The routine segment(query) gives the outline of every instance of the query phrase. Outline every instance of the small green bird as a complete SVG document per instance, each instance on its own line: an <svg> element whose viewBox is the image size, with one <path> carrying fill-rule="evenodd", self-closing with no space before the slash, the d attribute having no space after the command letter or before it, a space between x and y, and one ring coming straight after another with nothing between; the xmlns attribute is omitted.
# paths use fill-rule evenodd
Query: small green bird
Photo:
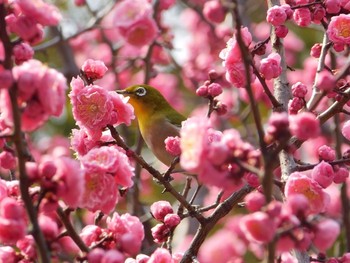
<svg viewBox="0 0 350 263"><path fill-rule="evenodd" d="M166 100L158 90L148 85L142 84L140 85L136 85L129 87L124 90L118 90L117 93L130 97L129 102L134 108L135 114L138 120L139 128L142 136L147 145L156 157L158 159L169 167L174 159L174 157L166 151L164 142L167 137L172 136L179 136L179 129L180 131L182 121L186 120L186 118L176 111Z"/></svg>

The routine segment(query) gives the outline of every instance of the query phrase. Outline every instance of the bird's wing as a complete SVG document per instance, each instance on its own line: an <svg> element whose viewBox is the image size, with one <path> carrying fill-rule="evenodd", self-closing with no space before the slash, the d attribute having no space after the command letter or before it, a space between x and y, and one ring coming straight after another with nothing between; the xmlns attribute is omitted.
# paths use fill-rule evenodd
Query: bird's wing
<svg viewBox="0 0 350 263"><path fill-rule="evenodd" d="M173 112L169 112L166 117L169 122L173 125L179 128L181 128L182 122L186 120L186 118L177 112L175 111L171 111Z"/></svg>

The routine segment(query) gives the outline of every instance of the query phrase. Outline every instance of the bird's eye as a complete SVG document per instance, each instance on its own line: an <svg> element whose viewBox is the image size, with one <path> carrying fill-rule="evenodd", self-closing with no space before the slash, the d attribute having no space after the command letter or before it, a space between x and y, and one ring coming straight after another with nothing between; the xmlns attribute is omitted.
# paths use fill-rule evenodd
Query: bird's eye
<svg viewBox="0 0 350 263"><path fill-rule="evenodd" d="M141 97L142 96L146 95L147 92L145 88L143 87L139 87L138 89L137 87L136 93L135 91L136 95L137 95Z"/></svg>

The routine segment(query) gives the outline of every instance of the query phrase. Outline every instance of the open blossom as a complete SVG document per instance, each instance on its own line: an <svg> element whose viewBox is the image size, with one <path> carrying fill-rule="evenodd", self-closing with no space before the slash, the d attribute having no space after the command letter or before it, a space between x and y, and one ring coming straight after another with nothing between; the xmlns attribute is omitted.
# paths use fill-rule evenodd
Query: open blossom
<svg viewBox="0 0 350 263"><path fill-rule="evenodd" d="M13 2L17 3L24 15L25 15L33 19L38 23L43 25L44 26L53 26L58 25L58 24L62 17L60 13L60 12L56 6L43 2L45 1L39 0L33 0L29 1L25 0L16 0Z"/></svg>
<svg viewBox="0 0 350 263"><path fill-rule="evenodd" d="M111 91L108 91L97 85L93 85L85 86L80 78L74 79L74 77L71 83L72 89L69 95L73 108L73 115L79 126L86 129L90 137L97 139L101 137L103 129L108 125L117 125L123 123L129 125L132 119L134 118L132 106L126 103L128 99Z"/></svg>
<svg viewBox="0 0 350 263"><path fill-rule="evenodd" d="M350 14L344 15L346 14L341 14L338 16L334 16L332 17L327 29L327 33L329 37L330 40L335 43L344 44L350 44Z"/></svg>
<svg viewBox="0 0 350 263"><path fill-rule="evenodd" d="M278 77L281 73L282 72L282 68L280 65L281 58L279 54L277 53L272 53L266 58L262 59L261 63L260 64L260 71L263 75L266 80L270 80L270 79Z"/></svg>
<svg viewBox="0 0 350 263"><path fill-rule="evenodd" d="M242 57L240 49L235 36L228 40L226 48L225 48L220 52L219 57L224 60L223 64L226 70L226 79L233 85L238 88L243 88L246 84L245 68ZM252 41L252 37L248 29L248 28L241 28L241 33L244 43L248 48ZM252 70L250 67L251 82L253 82L255 78L255 74L252 74Z"/></svg>
<svg viewBox="0 0 350 263"><path fill-rule="evenodd" d="M124 187L131 187L133 184L132 178L133 174L133 168L130 163L128 158L125 154L124 150L119 147L115 146L104 146L92 149L85 155L81 159L82 164L85 169L90 172L102 173L106 173L111 175L116 179L116 183Z"/></svg>
<svg viewBox="0 0 350 263"><path fill-rule="evenodd" d="M294 9L293 18L297 25L304 27L308 26L311 22L311 13L309 9L307 8L299 8L295 10Z"/></svg>
<svg viewBox="0 0 350 263"><path fill-rule="evenodd" d="M319 213L325 211L330 199L327 193L323 191L322 187L315 181L307 176L303 174L298 172L293 172L289 177L287 182L285 186L285 194L288 201L289 196L296 194L302 194L308 199L310 207L310 213Z"/></svg>
<svg viewBox="0 0 350 263"><path fill-rule="evenodd" d="M173 137L171 136L167 138L166 138L164 142L165 142L165 147L167 151L168 152L172 155L175 156L179 156L181 153L180 142L180 138L177 136Z"/></svg>
<svg viewBox="0 0 350 263"><path fill-rule="evenodd" d="M263 212L259 211L242 217L239 223L240 227L245 234L248 240L256 242L268 243L272 240L275 234L276 230L276 226L272 218L270 218L268 214ZM266 231L266 226L268 226L270 231Z"/></svg>
<svg viewBox="0 0 350 263"><path fill-rule="evenodd" d="M101 79L105 74L108 69L105 65L103 61L97 60L87 59L82 66L82 70L88 78L92 80Z"/></svg>

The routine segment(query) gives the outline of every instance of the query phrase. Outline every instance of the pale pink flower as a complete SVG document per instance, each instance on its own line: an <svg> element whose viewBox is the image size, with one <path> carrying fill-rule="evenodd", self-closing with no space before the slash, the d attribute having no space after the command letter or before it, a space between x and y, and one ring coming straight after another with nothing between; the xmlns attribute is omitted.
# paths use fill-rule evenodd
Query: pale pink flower
<svg viewBox="0 0 350 263"><path fill-rule="evenodd" d="M299 139L302 140L306 140L308 139L317 137L320 133L320 125L319 121L314 114L313 114L309 112L303 112L298 114L289 116L290 124L290 129L291 133Z"/></svg>
<svg viewBox="0 0 350 263"><path fill-rule="evenodd" d="M125 0L117 3L115 7L114 14L114 25L118 27L122 26L123 27L128 27L145 17L151 18L150 17L152 16L153 12L152 5L146 0Z"/></svg>
<svg viewBox="0 0 350 263"><path fill-rule="evenodd" d="M220 2L221 1L214 0L210 0L212 1L207 1L204 3L203 10L203 14L208 21L215 23L220 23L224 21L226 13L224 8Z"/></svg>
<svg viewBox="0 0 350 263"><path fill-rule="evenodd" d="M170 203L167 201L158 201L154 203L153 203L150 208L150 211L154 218L160 221L164 221L164 218L167 214L172 213L174 212L172 207Z"/></svg>
<svg viewBox="0 0 350 263"><path fill-rule="evenodd" d="M54 163L57 168L57 170L52 180L59 182L59 188L58 186L57 196L63 200L67 205L73 208L80 206L81 199L84 193L84 188L86 188L85 183L84 172L80 166L79 162L75 160L68 157L61 157L54 160Z"/></svg>
<svg viewBox="0 0 350 263"><path fill-rule="evenodd" d="M14 263L18 262L17 259L16 252L14 248L10 246L1 246L0 249L0 262Z"/></svg>
<svg viewBox="0 0 350 263"><path fill-rule="evenodd" d="M343 136L347 139L350 140L350 120L347 121L343 124L342 131Z"/></svg>
<svg viewBox="0 0 350 263"><path fill-rule="evenodd" d="M313 243L320 251L324 252L333 245L337 238L340 233L340 228L339 224L335 221L331 219L324 219L316 225L316 229L314 238L313 239Z"/></svg>
<svg viewBox="0 0 350 263"><path fill-rule="evenodd" d="M25 15L35 20L36 22L41 24L45 26L53 26L58 25L58 24L62 17L58 8L55 6L46 3L41 0L33 0L29 1L25 0L15 0L15 1L19 6L24 15Z"/></svg>
<svg viewBox="0 0 350 263"><path fill-rule="evenodd" d="M293 18L294 20L298 26L304 27L308 26L311 22L311 13L309 9L307 8L299 8L295 10L294 9Z"/></svg>
<svg viewBox="0 0 350 263"><path fill-rule="evenodd" d="M319 213L325 211L330 199L327 193L323 191L321 186L315 181L307 176L303 174L298 172L293 172L289 177L287 182L285 186L285 194L288 200L289 196L296 194L302 194L308 199L310 207L310 213Z"/></svg>
<svg viewBox="0 0 350 263"><path fill-rule="evenodd" d="M263 75L265 79L269 80L273 78L277 78L281 73L282 72L282 68L280 65L281 58L279 54L277 53L271 53L268 57L261 60L260 67L260 71Z"/></svg>
<svg viewBox="0 0 350 263"><path fill-rule="evenodd" d="M245 234L247 239L250 241L262 243L266 243L270 242L273 238L275 234L276 230L276 226L272 218L269 217L266 213L262 212L254 212L254 213L247 215L243 216L239 222L239 224L242 230ZM266 231L266 226L269 226L269 231Z"/></svg>
<svg viewBox="0 0 350 263"><path fill-rule="evenodd" d="M317 182L324 188L326 188L333 182L334 172L332 166L328 163L324 161L321 161L318 165L314 167L311 173L312 178Z"/></svg>
<svg viewBox="0 0 350 263"><path fill-rule="evenodd" d="M108 69L105 65L103 61L97 60L90 59L86 60L82 66L82 70L89 79L93 80L100 79L104 76Z"/></svg>
<svg viewBox="0 0 350 263"><path fill-rule="evenodd" d="M133 170L134 172L133 166L131 166L130 162L123 149L119 147L115 146L101 146L103 147L91 149L86 155L82 157L81 161L85 169L91 172L103 173L107 173L111 175L115 178L116 183L124 187L131 187L133 184L132 178L134 175Z"/></svg>
<svg viewBox="0 0 350 263"><path fill-rule="evenodd" d="M43 29L41 25L36 23L37 22L33 19L22 15L18 17L17 17L13 14L9 14L11 15L6 16L6 24L8 28L9 32L17 34L20 37L25 41L26 41L33 45L39 42L43 39Z"/></svg>
<svg viewBox="0 0 350 263"><path fill-rule="evenodd" d="M276 5L268 9L267 14L266 21L273 25L274 26L279 26L283 24L284 24L287 19L287 15L284 8Z"/></svg>
<svg viewBox="0 0 350 263"><path fill-rule="evenodd" d="M140 251L141 245L144 238L144 228L141 222L138 217L131 215L127 213L122 215L117 214L119 213L114 212L112 217L108 217L106 221L108 230L111 231L111 234L115 240L116 243L120 245L120 250L128 254L135 255Z"/></svg>
<svg viewBox="0 0 350 263"><path fill-rule="evenodd" d="M15 63L18 65L23 63L24 62L33 58L34 52L33 48L28 44L24 42L21 43L16 45L15 45L13 49L13 54L15 59Z"/></svg>
<svg viewBox="0 0 350 263"><path fill-rule="evenodd" d="M156 38L158 33L158 30L157 25L153 18L144 18L140 20L127 27L120 27L119 30L120 34L124 37L125 41L129 44L138 47L142 47L142 46L151 44Z"/></svg>
<svg viewBox="0 0 350 263"><path fill-rule="evenodd" d="M327 33L329 37L330 40L335 43L344 44L350 44L350 29L349 31L350 25L350 14L341 14L338 16L334 16L332 17L327 29Z"/></svg>
<svg viewBox="0 0 350 263"><path fill-rule="evenodd" d="M103 173L99 173L85 172L85 187L83 196L81 202L79 206L87 209L93 212L100 210L104 213L108 214L114 209L116 204L118 201L118 186L114 177L109 174Z"/></svg>
<svg viewBox="0 0 350 263"><path fill-rule="evenodd" d="M165 147L167 151L168 152L172 155L175 156L179 156L181 153L180 142L180 138L177 136L173 137L171 136L167 138L166 138L164 142L165 142Z"/></svg>
<svg viewBox="0 0 350 263"><path fill-rule="evenodd" d="M191 172L197 173L200 170L202 154L203 150L208 142L208 132L210 125L208 119L204 118L196 117L192 117L183 122L182 127L180 131L180 144L182 155L181 153L180 163L183 168Z"/></svg>

